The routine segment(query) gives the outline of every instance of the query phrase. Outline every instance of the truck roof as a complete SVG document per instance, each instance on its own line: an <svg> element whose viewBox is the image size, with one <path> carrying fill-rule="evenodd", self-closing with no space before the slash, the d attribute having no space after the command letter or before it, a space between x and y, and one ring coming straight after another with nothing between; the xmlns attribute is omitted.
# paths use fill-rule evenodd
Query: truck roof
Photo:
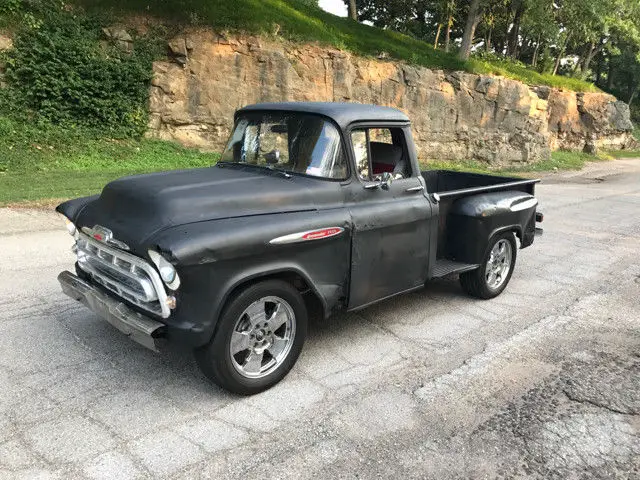
<svg viewBox="0 0 640 480"><path fill-rule="evenodd" d="M404 113L397 109L388 107L369 104L349 103L327 102L279 102L275 103L261 103L246 106L236 112L236 115L243 112L262 111L272 111L299 112L323 115L330 118L343 128L356 121L383 121L408 123L409 119Z"/></svg>

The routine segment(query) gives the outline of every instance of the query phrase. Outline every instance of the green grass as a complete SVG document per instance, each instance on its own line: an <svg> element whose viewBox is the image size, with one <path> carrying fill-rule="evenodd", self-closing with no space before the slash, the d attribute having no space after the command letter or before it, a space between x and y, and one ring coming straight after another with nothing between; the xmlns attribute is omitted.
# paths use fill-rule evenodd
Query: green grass
<svg viewBox="0 0 640 480"><path fill-rule="evenodd" d="M622 150L612 151L608 153L615 158L640 158L640 149L636 149L626 150ZM633 133L634 138L640 143L640 126L635 126Z"/></svg>
<svg viewBox="0 0 640 480"><path fill-rule="evenodd" d="M51 199L60 199L99 193L106 183L121 176L147 172L207 166L216 162L219 155L185 148L173 143L147 139L137 140L114 140L97 137L90 132L64 130L52 127L44 129L17 123L0 117L0 204Z"/></svg>
<svg viewBox="0 0 640 480"><path fill-rule="evenodd" d="M442 170L461 171L477 173L484 173L499 174L503 173L503 170L489 167L486 163L473 160L461 160L457 161L428 159L426 160L420 160L420 168L423 170Z"/></svg>
<svg viewBox="0 0 640 480"><path fill-rule="evenodd" d="M593 84L573 78L543 74L507 60L483 60L473 59L467 62L460 61L455 54L433 49L433 45L393 31L376 28L332 15L318 8L306 6L295 0L185 0L177 1L155 0L75 0L91 11L116 15L138 13L153 15L170 22L209 26L219 31L244 32L272 35L277 31L278 36L295 41L315 41L366 56L377 56L384 52L391 58L426 67L449 70L464 70L474 73L500 75L532 84L540 84L581 91L593 91L598 90Z"/></svg>
<svg viewBox="0 0 640 480"><path fill-rule="evenodd" d="M431 160L421 161L421 168L428 169L441 169L459 171L465 171L477 173L486 173L498 175L531 174L542 172L547 172L565 170L579 170L584 167L587 162L604 161L609 160L611 157L607 154L592 155L580 152L557 151L551 153L551 158L547 160L543 160L536 163L519 167L507 167L493 168L482 162L470 160L452 161L447 161Z"/></svg>
<svg viewBox="0 0 640 480"><path fill-rule="evenodd" d="M471 66L470 70L475 73L491 75L499 75L521 81L531 85L543 85L570 90L579 91L595 92L600 90L594 84L575 78L549 74L551 73L542 73L522 65L506 60L493 59L490 61L472 58L469 62Z"/></svg>
<svg viewBox="0 0 640 480"><path fill-rule="evenodd" d="M639 158L640 160L640 150L617 150L619 151L615 151L609 152L610 155L615 158Z"/></svg>
<svg viewBox="0 0 640 480"><path fill-rule="evenodd" d="M63 144L61 132L49 130L49 143L36 143L26 140L23 135L0 135L0 147L4 160L0 165L0 205L31 204L51 204L55 201L99 193L106 183L122 176L166 170L203 167L214 164L219 158L218 154L200 152L178 146L172 143L154 140L136 140L118 141L99 139L75 132L74 142ZM553 152L551 159L527 166L514 168L489 168L485 163L476 161L443 161L429 160L421 162L421 169L441 169L501 175L526 175L555 170L579 170L586 162L606 160L606 155L594 156L576 152Z"/></svg>
<svg viewBox="0 0 640 480"><path fill-rule="evenodd" d="M545 172L557 170L579 170L584 167L587 162L606 161L612 159L606 154L591 155L586 153L566 151L554 151L548 160L543 160L528 166L510 168L505 170L513 172Z"/></svg>
<svg viewBox="0 0 640 480"><path fill-rule="evenodd" d="M117 140L101 138L93 132L65 129L49 126L45 128L21 123L0 116L0 205L46 201L54 199L64 199L99 193L104 185L114 179L127 175L157 171L208 166L213 164L220 158L218 153L205 153L182 147L174 143L148 139L134 140ZM601 160L607 157L573 152L554 152L549 160L518 168L491 169L486 164L476 161L426 161L421 164L423 169L444 169L508 175L557 170L581 169L587 161Z"/></svg>

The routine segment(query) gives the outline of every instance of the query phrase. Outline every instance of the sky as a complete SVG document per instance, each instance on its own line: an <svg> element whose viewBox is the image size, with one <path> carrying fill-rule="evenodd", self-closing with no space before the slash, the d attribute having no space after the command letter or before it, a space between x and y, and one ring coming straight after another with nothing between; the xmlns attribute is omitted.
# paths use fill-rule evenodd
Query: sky
<svg viewBox="0 0 640 480"><path fill-rule="evenodd" d="M343 16L347 16L347 9L345 4L343 0L319 0L319 6L326 11L327 11L336 15Z"/></svg>

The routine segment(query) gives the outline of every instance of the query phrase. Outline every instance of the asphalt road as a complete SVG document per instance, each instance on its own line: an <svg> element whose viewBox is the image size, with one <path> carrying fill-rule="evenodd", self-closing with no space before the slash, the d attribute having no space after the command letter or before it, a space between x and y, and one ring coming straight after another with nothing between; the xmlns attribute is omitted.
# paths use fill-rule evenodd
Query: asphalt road
<svg viewBox="0 0 640 480"><path fill-rule="evenodd" d="M58 271L72 266L71 241L59 219L45 212L0 209L0 478L256 478L541 478L640 478L640 160L619 161L592 166L583 173L551 176L538 189L546 232L531 248L520 251L515 272L507 291L491 302L466 298L454 278L431 284L424 290L313 326L298 365L278 387L252 398L235 398L206 383L188 352L172 350L159 355L135 345L82 306L62 295L55 279Z"/></svg>

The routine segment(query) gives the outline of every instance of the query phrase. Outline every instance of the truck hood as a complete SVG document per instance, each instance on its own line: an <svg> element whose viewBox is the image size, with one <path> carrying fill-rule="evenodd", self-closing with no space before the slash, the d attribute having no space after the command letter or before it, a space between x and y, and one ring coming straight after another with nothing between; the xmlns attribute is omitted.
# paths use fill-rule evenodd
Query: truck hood
<svg viewBox="0 0 640 480"><path fill-rule="evenodd" d="M286 178L278 172L240 166L226 166L165 172L121 178L106 185L100 196L74 200L61 204L57 210L66 215L80 228L100 225L111 230L115 238L128 244L132 250L142 249L152 236L163 229L191 223L226 218L267 214L316 210L321 202L337 201L336 183L296 175Z"/></svg>

